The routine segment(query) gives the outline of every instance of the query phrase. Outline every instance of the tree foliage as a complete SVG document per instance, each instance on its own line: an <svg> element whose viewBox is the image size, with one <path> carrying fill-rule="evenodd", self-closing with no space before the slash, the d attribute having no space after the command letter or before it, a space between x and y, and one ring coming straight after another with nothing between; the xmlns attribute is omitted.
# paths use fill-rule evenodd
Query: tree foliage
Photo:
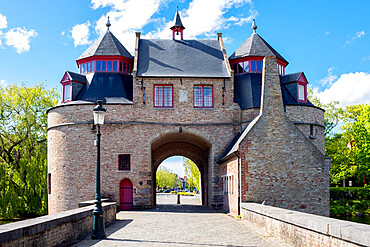
<svg viewBox="0 0 370 247"><path fill-rule="evenodd" d="M0 88L0 192L0 217L4 218L25 217L32 217L45 214L47 213L47 145L46 141L47 129L47 117L46 110L56 104L59 97L55 90L46 90L43 84L32 87L18 86L14 84L4 88Z"/></svg>
<svg viewBox="0 0 370 247"><path fill-rule="evenodd" d="M353 181L353 185L362 186L364 180L369 182L370 170L370 104L364 105L354 105L345 107L344 109L337 107L338 102L332 102L328 104L322 104L318 98L313 94L312 90L309 90L308 97L311 102L325 110L325 149L326 155L332 158L330 173L331 186L340 185L343 179ZM340 122L342 133L334 133L333 130L338 124Z"/></svg>
<svg viewBox="0 0 370 247"><path fill-rule="evenodd" d="M324 118L325 132L325 136L327 136L331 135L333 130L338 124L340 120L341 116L343 112L342 108L338 107L339 102L335 101L325 104L322 103L317 96L315 96L312 90L308 88L308 92L307 96L310 102L316 106L321 108L325 110Z"/></svg>
<svg viewBox="0 0 370 247"><path fill-rule="evenodd" d="M167 188L174 188L177 184L178 182L176 174L174 173L170 170L165 167L161 166L157 169L156 176L156 185L157 189L166 187Z"/></svg>
<svg viewBox="0 0 370 247"><path fill-rule="evenodd" d="M200 188L199 183L199 170L195 163L189 159L184 157L183 160L183 164L185 171L185 173L188 179L189 187L190 190L194 190L196 187L199 191Z"/></svg>

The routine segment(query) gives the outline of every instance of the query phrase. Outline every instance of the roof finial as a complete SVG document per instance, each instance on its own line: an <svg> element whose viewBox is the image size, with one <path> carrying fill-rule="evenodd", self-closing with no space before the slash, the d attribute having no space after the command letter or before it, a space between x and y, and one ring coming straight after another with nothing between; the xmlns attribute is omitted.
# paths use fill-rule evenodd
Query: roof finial
<svg viewBox="0 0 370 247"><path fill-rule="evenodd" d="M178 5L177 7L177 13L178 11Z"/></svg>
<svg viewBox="0 0 370 247"><path fill-rule="evenodd" d="M109 16L108 15L108 20L106 24L107 28L108 31L109 29L109 28L111 25L109 20Z"/></svg>
<svg viewBox="0 0 370 247"><path fill-rule="evenodd" d="M255 23L255 19L253 19L252 27L253 31L253 33L256 33L257 25Z"/></svg>

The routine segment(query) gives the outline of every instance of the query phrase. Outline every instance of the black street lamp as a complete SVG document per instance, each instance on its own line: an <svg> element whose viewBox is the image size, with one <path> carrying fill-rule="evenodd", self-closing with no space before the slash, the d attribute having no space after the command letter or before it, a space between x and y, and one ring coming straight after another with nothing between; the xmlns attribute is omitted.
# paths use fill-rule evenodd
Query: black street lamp
<svg viewBox="0 0 370 247"><path fill-rule="evenodd" d="M103 214L104 212L102 206L100 190L100 135L101 137L100 129L100 125L104 124L104 118L106 110L102 105L103 102L100 100L97 101L98 105L93 109L94 117L94 123L97 127L97 140L96 144L97 148L97 156L96 179L96 194L95 207L93 211L94 218L93 229L92 239L106 239L105 228L103 218Z"/></svg>

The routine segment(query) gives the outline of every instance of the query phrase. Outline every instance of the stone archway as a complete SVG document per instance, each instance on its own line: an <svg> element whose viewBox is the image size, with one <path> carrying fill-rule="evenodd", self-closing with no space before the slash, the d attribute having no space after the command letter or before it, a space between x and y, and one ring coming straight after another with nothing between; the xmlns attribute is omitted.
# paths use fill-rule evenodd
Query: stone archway
<svg viewBox="0 0 370 247"><path fill-rule="evenodd" d="M176 156L183 156L192 160L197 166L201 175L201 182L202 204L208 206L209 190L209 177L208 173L209 169L209 154L211 145L204 139L196 135L189 133L170 133L159 137L153 141L151 146L152 154L152 205L156 206L156 172L160 164L169 157Z"/></svg>

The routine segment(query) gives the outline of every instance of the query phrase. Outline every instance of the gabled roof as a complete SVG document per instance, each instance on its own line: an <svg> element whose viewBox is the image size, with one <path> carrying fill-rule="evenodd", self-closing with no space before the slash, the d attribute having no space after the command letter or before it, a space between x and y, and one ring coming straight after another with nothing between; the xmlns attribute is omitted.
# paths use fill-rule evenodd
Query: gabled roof
<svg viewBox="0 0 370 247"><path fill-rule="evenodd" d="M138 51L138 61L137 76L164 77L230 77L220 44L218 40L175 40L153 39L140 39Z"/></svg>
<svg viewBox="0 0 370 247"><path fill-rule="evenodd" d="M102 35L76 60L80 60L92 56L122 56L131 59L133 58L129 52L126 49L112 33L108 30L107 30L105 34Z"/></svg>
<svg viewBox="0 0 370 247"><path fill-rule="evenodd" d="M256 33L254 33L232 54L229 58L230 60L233 59L250 56L275 56L285 62L288 63L277 51L273 48L261 37Z"/></svg>
<svg viewBox="0 0 370 247"><path fill-rule="evenodd" d="M87 83L87 81L86 76L81 74L69 71L67 71L65 72L69 75L70 79L71 80L80 82Z"/></svg>
<svg viewBox="0 0 370 247"><path fill-rule="evenodd" d="M281 76L281 83L285 84L293 82L301 81L302 82L308 82L306 77L303 72L295 72L297 73L289 74Z"/></svg>

